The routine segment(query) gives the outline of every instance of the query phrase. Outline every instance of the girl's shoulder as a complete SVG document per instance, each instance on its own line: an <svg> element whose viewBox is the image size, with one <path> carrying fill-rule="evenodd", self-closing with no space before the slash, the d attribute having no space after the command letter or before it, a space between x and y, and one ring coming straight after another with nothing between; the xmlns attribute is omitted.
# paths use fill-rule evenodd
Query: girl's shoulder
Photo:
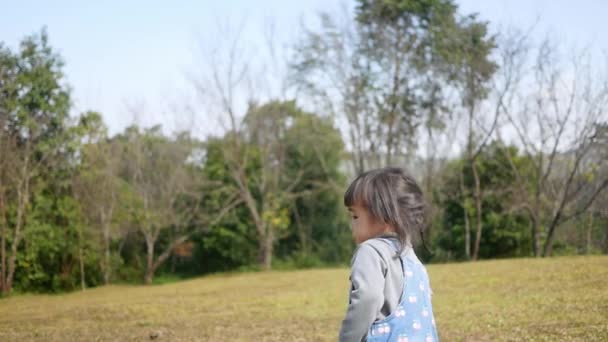
<svg viewBox="0 0 608 342"><path fill-rule="evenodd" d="M401 251L402 252L406 250L412 246L408 245L403 248L403 246L397 237L392 235L382 235L377 237L370 239L364 242L370 245L379 250L386 250L396 255Z"/></svg>
<svg viewBox="0 0 608 342"><path fill-rule="evenodd" d="M397 252L398 242L396 239L387 237L376 237L367 240L361 243L357 248L355 252L353 257L353 261L359 256L364 255L368 257L383 259L381 260L386 261L398 256Z"/></svg>
<svg viewBox="0 0 608 342"><path fill-rule="evenodd" d="M370 246L375 249L380 250L395 250L394 247L397 243L398 245L398 240L396 238L392 237L382 236L378 236L380 237L375 237L367 240L360 245L366 245Z"/></svg>
<svg viewBox="0 0 608 342"><path fill-rule="evenodd" d="M376 251L379 256L386 260L397 258L400 256L411 258L418 260L413 247L409 241L404 247L400 242L397 237L390 235L384 235L369 239L360 244L359 248L366 246L364 249L372 249Z"/></svg>

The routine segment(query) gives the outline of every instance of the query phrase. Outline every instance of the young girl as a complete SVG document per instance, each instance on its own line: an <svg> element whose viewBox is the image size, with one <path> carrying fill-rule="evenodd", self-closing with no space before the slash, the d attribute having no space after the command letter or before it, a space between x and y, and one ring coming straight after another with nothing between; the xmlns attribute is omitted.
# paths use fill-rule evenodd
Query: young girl
<svg viewBox="0 0 608 342"><path fill-rule="evenodd" d="M431 301L431 288L426 270L415 254L412 244L421 235L424 228L425 206L421 190L414 180L400 168L385 168L367 171L354 180L345 193L344 202L352 217L351 225L353 237L358 245L352 260L351 287L347 312L340 331L340 341L386 341L409 342L419 341L428 342L438 341Z"/></svg>

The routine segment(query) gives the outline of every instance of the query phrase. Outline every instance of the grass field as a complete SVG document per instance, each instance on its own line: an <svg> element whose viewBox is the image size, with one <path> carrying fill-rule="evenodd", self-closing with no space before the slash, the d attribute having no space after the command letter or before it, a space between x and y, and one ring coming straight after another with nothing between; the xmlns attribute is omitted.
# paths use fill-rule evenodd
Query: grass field
<svg viewBox="0 0 608 342"><path fill-rule="evenodd" d="M0 341L148 341L152 339L160 341L337 341L337 333L346 308L349 269L322 269L314 270L217 275L169 284L152 286L109 286L76 293L49 296L37 295L14 296L0 300ZM608 256L589 256L585 257L559 257L548 259L517 259L428 266L434 292L433 303L441 341L608 341Z"/></svg>

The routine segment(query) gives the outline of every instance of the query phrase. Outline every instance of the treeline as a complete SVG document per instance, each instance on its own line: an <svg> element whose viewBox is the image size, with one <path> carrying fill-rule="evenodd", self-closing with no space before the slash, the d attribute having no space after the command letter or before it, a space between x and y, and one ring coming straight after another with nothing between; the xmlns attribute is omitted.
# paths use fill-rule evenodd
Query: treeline
<svg viewBox="0 0 608 342"><path fill-rule="evenodd" d="M488 25L473 15L461 15L452 1L359 1L353 12L321 14L316 28L306 28L290 50L284 68L274 68L279 91L263 93L268 67L251 61L237 37L225 37L230 43L221 56L217 49L207 55L206 66L192 85L209 106L200 122L221 122L221 130L203 138L189 130L166 133L161 128L132 125L119 134L110 135L100 113L92 111L73 116L70 88L65 82L62 59L50 45L45 31L25 38L16 50L0 44L0 285L3 291L63 291L117 282L153 282L156 276L185 277L230 270L311 267L348 263L354 248L341 195L354 175L371 167L401 165L414 174L425 190L429 206L429 230L424 237L428 250L420 246L419 254L429 262L582 253L608 253L608 123L608 76L586 55L565 56L551 41L536 42L524 33L512 31L489 34Z"/></svg>

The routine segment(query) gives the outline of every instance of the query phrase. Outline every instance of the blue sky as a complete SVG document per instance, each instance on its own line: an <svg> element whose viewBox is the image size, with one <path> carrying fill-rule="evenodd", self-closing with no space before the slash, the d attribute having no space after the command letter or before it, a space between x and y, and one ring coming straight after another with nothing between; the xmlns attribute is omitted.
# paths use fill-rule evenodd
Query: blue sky
<svg viewBox="0 0 608 342"><path fill-rule="evenodd" d="M140 119L142 124L166 123L167 117L161 114L165 105L187 91L190 86L184 75L195 67L199 41L217 32L218 23L246 23L247 27L260 28L265 19L273 18L283 41L297 34L299 20L313 18L316 11L337 8L344 1L332 0L288 1L269 0L247 1L234 0L214 1L28 1L0 1L0 40L14 48L25 35L36 32L43 26L47 27L52 44L66 60L65 72L72 88L76 112L91 109L101 111L112 133L116 133L134 120L126 108L143 103L150 114ZM608 24L605 17L608 12L608 0L458 0L461 13L479 12L480 18L490 21L493 28L508 25L526 29L538 21L535 33L539 35L549 34L554 38L572 47L592 46L594 50L608 52ZM260 35L252 32L246 33L246 39L263 44ZM346 5L352 7L354 2L347 0Z"/></svg>

